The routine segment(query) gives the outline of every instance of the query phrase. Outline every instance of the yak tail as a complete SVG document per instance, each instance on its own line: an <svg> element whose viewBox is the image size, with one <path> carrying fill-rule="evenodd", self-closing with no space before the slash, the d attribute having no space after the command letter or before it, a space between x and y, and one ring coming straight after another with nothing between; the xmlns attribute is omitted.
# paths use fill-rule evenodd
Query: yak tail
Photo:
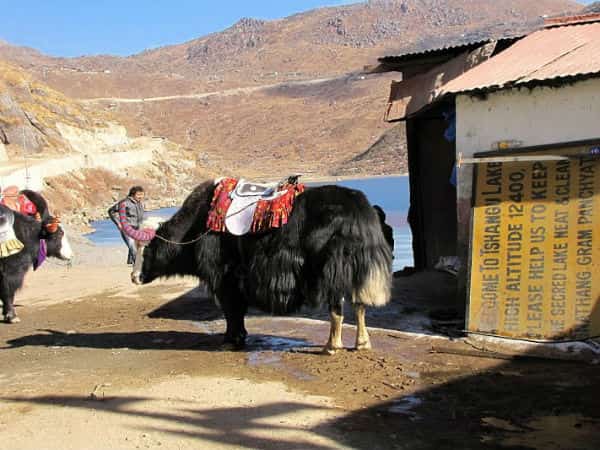
<svg viewBox="0 0 600 450"><path fill-rule="evenodd" d="M391 287L392 273L387 254L387 245L381 248L373 248L370 255L371 263L368 267L361 268L362 272L366 270L366 275L360 284L353 290L351 302L373 307L380 307L385 305L390 301L391 295Z"/></svg>
<svg viewBox="0 0 600 450"><path fill-rule="evenodd" d="M375 226L371 227L369 238L363 242L362 248L354 259L354 279L352 293L352 302L372 307L380 307L385 305L390 301L391 295L392 273L392 254L391 249L384 236L378 221Z"/></svg>
<svg viewBox="0 0 600 450"><path fill-rule="evenodd" d="M329 244L329 256L323 268L323 279L318 290L319 302L324 303L342 295L354 303L375 307L385 306L390 301L391 295L392 273L392 251L383 234L380 224L376 215L373 210L373 214L363 215L353 223L344 224L337 237L333 238Z"/></svg>

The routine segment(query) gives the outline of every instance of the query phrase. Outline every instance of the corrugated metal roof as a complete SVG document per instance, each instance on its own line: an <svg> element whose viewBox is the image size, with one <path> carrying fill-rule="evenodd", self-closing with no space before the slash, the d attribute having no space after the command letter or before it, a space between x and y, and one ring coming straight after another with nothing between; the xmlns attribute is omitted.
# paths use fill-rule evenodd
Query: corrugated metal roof
<svg viewBox="0 0 600 450"><path fill-rule="evenodd" d="M411 51L397 55L390 55L378 58L379 62L399 62L416 58L422 56L431 56L439 54L450 53L456 51L457 53L461 53L470 49L479 47L492 41L491 37L483 39L480 38L472 41L467 40L464 42L459 42L451 43L441 46L435 46L421 50L417 50Z"/></svg>
<svg viewBox="0 0 600 450"><path fill-rule="evenodd" d="M517 42L506 50L448 83L441 90L440 95L493 90L528 84L539 84L558 79L585 78L593 76L600 76L600 22L555 27L537 31Z"/></svg>
<svg viewBox="0 0 600 450"><path fill-rule="evenodd" d="M459 54L465 51L471 50L493 41L513 41L519 39L536 30L540 29L544 24L540 21L524 23L505 25L476 30L466 35L454 36L430 37L416 44L412 47L395 55L387 55L377 59L382 63L395 63L413 60L422 57L435 56L450 53Z"/></svg>

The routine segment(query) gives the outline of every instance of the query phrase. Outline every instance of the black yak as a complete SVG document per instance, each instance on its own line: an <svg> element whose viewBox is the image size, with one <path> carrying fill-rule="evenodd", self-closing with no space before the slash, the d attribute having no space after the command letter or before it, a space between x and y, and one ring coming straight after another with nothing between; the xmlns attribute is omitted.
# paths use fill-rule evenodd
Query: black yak
<svg viewBox="0 0 600 450"><path fill-rule="evenodd" d="M13 302L16 291L22 287L25 275L30 267L40 265L43 257L48 256L66 260L71 259L72 253L70 245L64 231L60 226L58 219L50 215L45 200L37 193L30 191L23 191L36 206L41 217L40 221L13 211L4 206L0 205L0 226L6 229L6 225L14 221L12 226L15 236L24 246L18 253L0 258L0 297L2 301L4 322L15 323L19 321L14 308Z"/></svg>
<svg viewBox="0 0 600 450"><path fill-rule="evenodd" d="M338 186L325 186L310 188L297 196L287 224L280 228L237 236L226 233L207 231L207 219L215 187L214 182L206 182L196 187L173 217L158 228L156 237L138 253L140 257L132 275L132 280L139 284L149 283L158 278L193 274L204 281L223 311L226 321L225 346L242 348L247 334L243 321L249 305L270 313L281 315L296 312L304 305L311 306L328 305L331 323L330 335L323 352L331 354L342 348L341 336L344 300L350 301L355 309L357 324L356 349L370 349L371 345L365 324L365 306L384 306L390 299L392 254L382 232L377 214L362 192Z"/></svg>

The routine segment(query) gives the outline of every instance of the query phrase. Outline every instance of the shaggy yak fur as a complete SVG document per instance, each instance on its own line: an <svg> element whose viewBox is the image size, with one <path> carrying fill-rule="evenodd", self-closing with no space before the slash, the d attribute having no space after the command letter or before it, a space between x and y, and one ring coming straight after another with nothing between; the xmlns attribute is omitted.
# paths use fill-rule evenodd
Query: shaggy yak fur
<svg viewBox="0 0 600 450"><path fill-rule="evenodd" d="M36 206L43 222L39 222L32 218L10 210L4 206L0 205L0 221L5 221L7 214L13 213L15 218L14 229L16 237L24 244L24 248L18 253L4 258L0 258L0 299L2 300L4 321L8 323L15 323L20 321L16 314L13 303L15 294L22 286L25 275L39 255L40 239L45 239L47 244L47 256L54 257L65 260L70 259L72 255L71 249L63 229L59 225L55 232L48 231L48 224L57 223L57 219L50 215L46 201L38 194L32 191L22 191Z"/></svg>
<svg viewBox="0 0 600 450"><path fill-rule="evenodd" d="M326 186L309 188L297 197L287 225L267 232L239 237L225 233L207 232L206 223L215 186L213 182L206 182L198 186L188 197L181 208L173 217L158 228L157 235L139 254L143 259L132 274L133 282L148 283L159 277L195 275L205 282L223 311L226 321L225 345L242 348L247 334L244 324L244 317L250 305L270 313L281 315L292 313L304 306L328 305L331 322L330 336L324 351L331 354L342 347L341 335L343 302L348 299L354 305L357 318L356 349L369 349L370 343L365 324L365 306L385 306L390 297L392 255L381 228L377 214L362 192L337 186ZM192 241L199 238L197 242L187 245L178 245L171 243ZM165 242L161 237L173 242Z"/></svg>

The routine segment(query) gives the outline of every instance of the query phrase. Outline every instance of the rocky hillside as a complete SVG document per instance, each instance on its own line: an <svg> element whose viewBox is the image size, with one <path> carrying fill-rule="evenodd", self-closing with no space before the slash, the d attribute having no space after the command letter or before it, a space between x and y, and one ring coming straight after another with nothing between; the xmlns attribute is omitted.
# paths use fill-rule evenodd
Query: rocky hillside
<svg viewBox="0 0 600 450"><path fill-rule="evenodd" d="M370 147L365 151L351 158L344 161L332 170L333 175L348 177L354 177L359 176L364 173L374 173L380 175L393 175L399 173L408 173L408 167L405 129L404 124L399 124L391 128L381 135L379 139Z"/></svg>
<svg viewBox="0 0 600 450"><path fill-rule="evenodd" d="M264 178L278 177L282 174L300 172L313 177L333 175L335 168L368 149L390 126L382 120L389 84L396 74L372 74L340 77L318 82L285 84L233 95L217 94L202 99L184 98L159 101L119 102L109 109L135 134L142 132L163 136L196 150L201 163L212 170L225 174L252 176ZM388 173L403 173L404 153L395 159L389 158ZM380 173L380 167L363 165L355 175Z"/></svg>
<svg viewBox="0 0 600 450"><path fill-rule="evenodd" d="M0 57L10 59L32 70L46 83L74 97L148 97L220 90L235 87L331 76L354 71L374 62L380 56L399 52L431 37L455 36L492 28L509 30L540 20L540 16L580 10L582 6L570 0L372 0L345 6L317 9L278 20L266 21L246 18L223 31L181 44L163 47L124 58L99 56L68 59L47 57L29 49L19 49L0 45Z"/></svg>
<svg viewBox="0 0 600 450"><path fill-rule="evenodd" d="M85 222L85 217L94 217L94 208L123 195L130 184L135 181L147 184L156 202L167 203L164 197L170 197L177 201L185 194L179 194L181 186L190 187L198 175L207 175L205 171L198 169L194 154L167 140L148 137L131 137L113 115L76 101L37 81L22 69L0 61L0 185L14 184L44 191L55 209L69 215L70 222Z"/></svg>
<svg viewBox="0 0 600 450"><path fill-rule="evenodd" d="M42 84L22 69L0 61L0 141L4 146L6 159L17 159L26 155L63 153L74 150L59 129L77 128L91 133L96 128L109 127L110 115L96 110L87 110L79 103L69 99L61 93Z"/></svg>

